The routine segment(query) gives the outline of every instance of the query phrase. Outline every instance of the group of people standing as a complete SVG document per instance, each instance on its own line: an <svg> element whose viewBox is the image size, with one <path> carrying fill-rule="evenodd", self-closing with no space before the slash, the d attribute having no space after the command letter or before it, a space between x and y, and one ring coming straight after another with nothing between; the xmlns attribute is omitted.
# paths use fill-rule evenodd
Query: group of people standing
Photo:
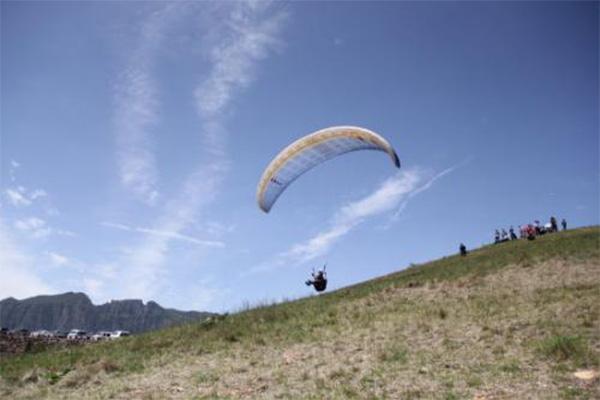
<svg viewBox="0 0 600 400"><path fill-rule="evenodd" d="M517 235L515 233L513 226L510 226L508 233L503 227L501 230L496 229L495 232L495 238L494 243L499 243L504 242L510 240L515 240L517 239Z"/></svg>
<svg viewBox="0 0 600 400"><path fill-rule="evenodd" d="M548 233L557 232L559 229L557 219L553 216L551 216L548 223L542 225L539 220L535 220L533 224L530 223L520 226L519 231L519 237L523 239L524 238L531 240L535 239L536 236L542 235ZM494 243L501 243L510 240L516 240L518 238L512 225L507 232L503 227L501 230L495 229L495 238ZM563 218L561 222L562 230L567 230L567 221Z"/></svg>
<svg viewBox="0 0 600 400"><path fill-rule="evenodd" d="M557 232L559 228L557 220L554 216L551 216L549 222L543 225L541 224L539 220L535 220L533 224L526 224L519 227L519 236L518 238L512 225L507 232L505 228L495 229L494 243L500 243L512 240L523 239L525 238L531 240L535 239L536 236L542 235L548 233ZM467 256L467 251L466 247L462 242L459 247L459 251L462 256ZM562 231L567 230L567 221L563 218L561 222Z"/></svg>

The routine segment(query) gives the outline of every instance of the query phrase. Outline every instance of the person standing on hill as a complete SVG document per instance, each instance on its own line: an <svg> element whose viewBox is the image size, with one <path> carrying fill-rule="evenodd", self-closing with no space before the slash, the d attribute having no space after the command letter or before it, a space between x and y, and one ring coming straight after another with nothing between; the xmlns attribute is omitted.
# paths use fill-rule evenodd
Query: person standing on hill
<svg viewBox="0 0 600 400"><path fill-rule="evenodd" d="M466 247L462 242L459 247L460 254L461 256L465 256L467 255L467 251Z"/></svg>
<svg viewBox="0 0 600 400"><path fill-rule="evenodd" d="M567 230L567 223L566 219L563 218L561 222L563 232L565 230Z"/></svg>
<svg viewBox="0 0 600 400"><path fill-rule="evenodd" d="M553 216L551 216L550 219L550 221L552 232L557 232L558 230L558 226L556 218Z"/></svg>
<svg viewBox="0 0 600 400"><path fill-rule="evenodd" d="M516 234L515 234L513 226L512 225L509 229L510 236L510 240L516 240L517 238Z"/></svg>

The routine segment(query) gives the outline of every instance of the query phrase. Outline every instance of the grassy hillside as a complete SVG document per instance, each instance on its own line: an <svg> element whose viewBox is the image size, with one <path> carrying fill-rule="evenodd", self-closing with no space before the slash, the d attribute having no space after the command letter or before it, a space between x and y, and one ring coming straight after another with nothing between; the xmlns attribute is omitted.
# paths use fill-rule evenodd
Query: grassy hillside
<svg viewBox="0 0 600 400"><path fill-rule="evenodd" d="M465 257L451 256L341 290L288 303L258 307L206 323L186 325L110 343L48 351L0 360L0 397L23 398L307 398L430 398L441 399L578 398L585 399L600 398L599 379L579 379L572 374L581 369L598 371L600 352L599 308L600 298L600 228L590 227L548 235L532 242L520 241L482 247Z"/></svg>

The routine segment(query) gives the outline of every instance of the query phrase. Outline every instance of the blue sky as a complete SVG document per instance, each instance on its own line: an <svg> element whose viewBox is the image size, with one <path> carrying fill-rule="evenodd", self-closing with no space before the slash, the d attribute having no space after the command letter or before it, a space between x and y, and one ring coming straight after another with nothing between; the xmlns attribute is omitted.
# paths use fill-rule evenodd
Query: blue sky
<svg viewBox="0 0 600 400"><path fill-rule="evenodd" d="M473 248L491 241L494 229L558 216L573 226L599 224L599 11L597 2L296 2L292 3L176 2L1 2L1 91L0 298L84 290L96 302L137 297L180 309L234 310L245 304L311 295L303 282L312 267L328 262L331 289L344 286L456 252L460 241ZM383 153L366 151L347 154L308 172L284 193L268 216L260 211L255 200L256 186L265 166L286 145L305 134L334 125L358 125L380 133L397 149L403 169L396 171Z"/></svg>

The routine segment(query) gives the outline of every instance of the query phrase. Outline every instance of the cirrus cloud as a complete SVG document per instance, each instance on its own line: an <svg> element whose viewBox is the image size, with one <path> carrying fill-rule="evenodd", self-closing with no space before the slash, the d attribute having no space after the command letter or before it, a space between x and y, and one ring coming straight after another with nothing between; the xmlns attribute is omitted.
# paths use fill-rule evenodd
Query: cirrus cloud
<svg viewBox="0 0 600 400"><path fill-rule="evenodd" d="M285 265L298 265L314 259L327 253L333 245L357 227L371 218L395 211L389 219L388 223L393 223L405 208L409 199L431 188L435 182L456 169L460 164L433 175L419 167L401 171L384 181L375 191L359 200L342 205L333 215L330 219L327 228L307 239L293 245L287 250L277 255L271 260L255 267L245 274L251 274L270 270Z"/></svg>

